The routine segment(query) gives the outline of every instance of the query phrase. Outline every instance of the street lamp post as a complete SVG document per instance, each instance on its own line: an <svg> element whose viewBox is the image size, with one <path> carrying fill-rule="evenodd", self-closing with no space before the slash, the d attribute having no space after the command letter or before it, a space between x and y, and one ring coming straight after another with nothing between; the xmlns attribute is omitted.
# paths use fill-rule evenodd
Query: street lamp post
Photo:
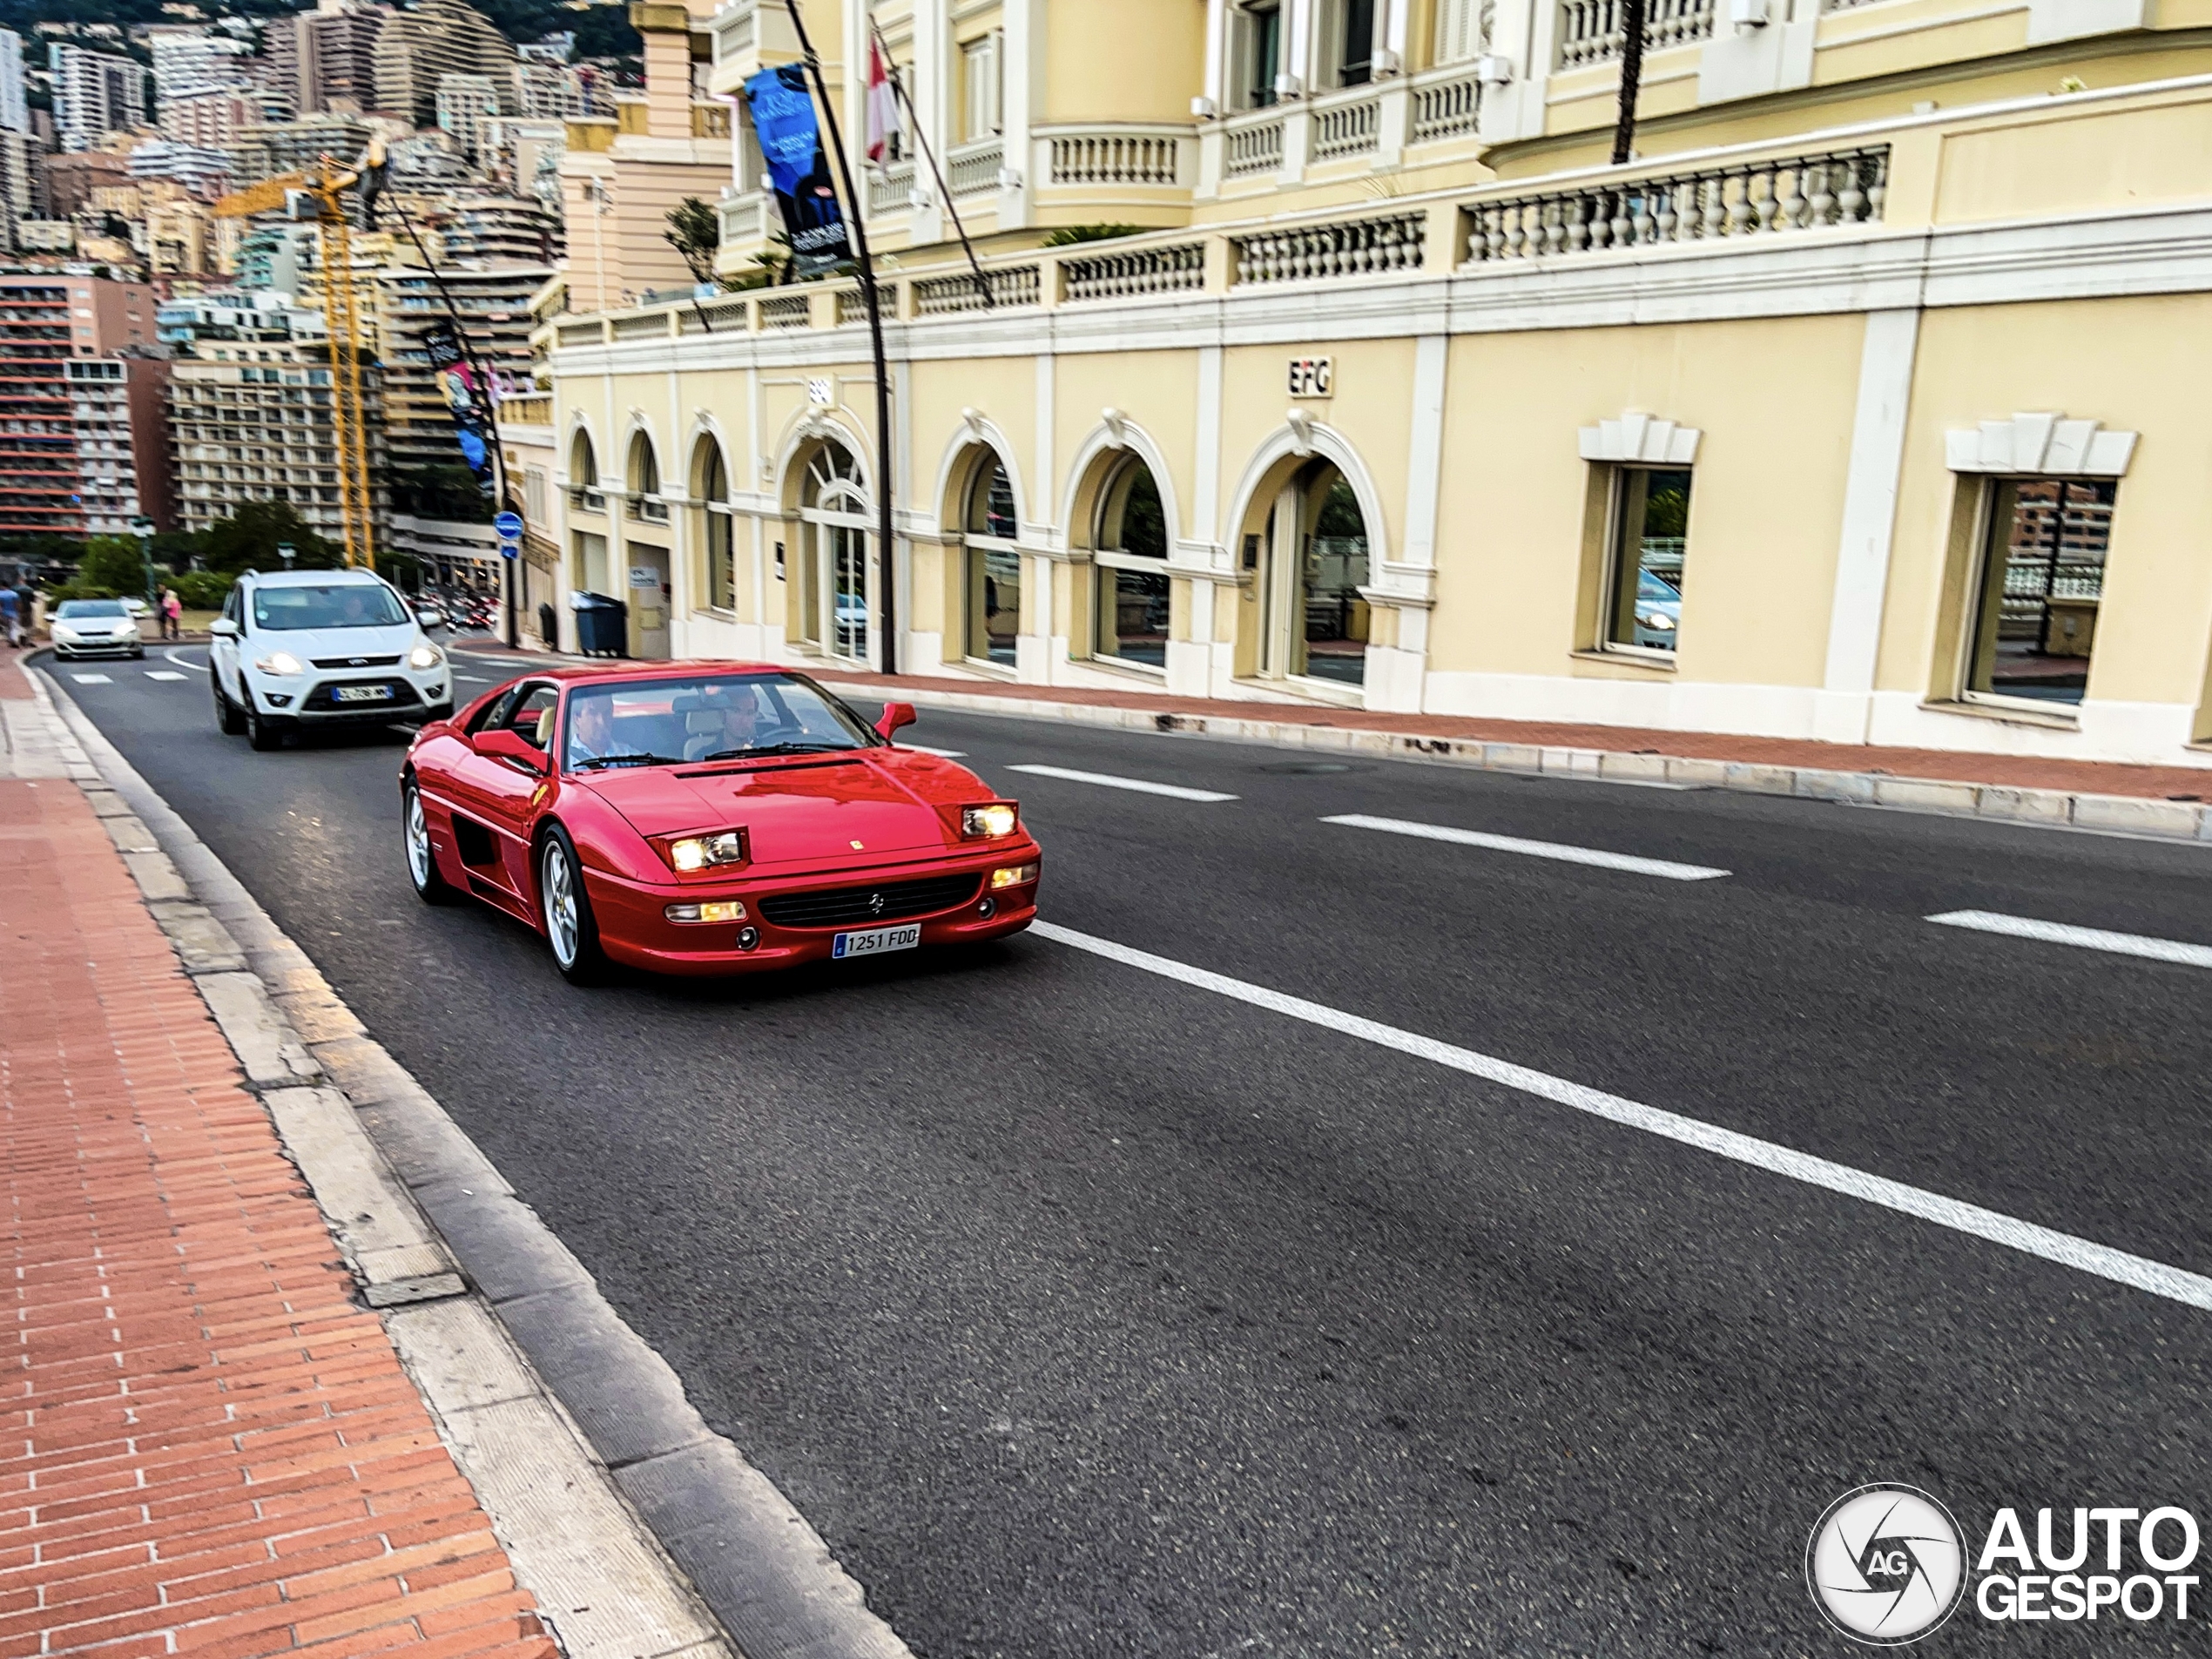
<svg viewBox="0 0 2212 1659"><path fill-rule="evenodd" d="M149 606L158 610L158 601L152 550L152 541L156 532L155 524L150 517L140 514L133 518L130 527L132 534L138 538L141 553L145 585L145 597Z"/></svg>
<svg viewBox="0 0 2212 1659"><path fill-rule="evenodd" d="M277 544L277 550L285 570L289 570L294 567L296 550L294 544L287 542Z"/></svg>

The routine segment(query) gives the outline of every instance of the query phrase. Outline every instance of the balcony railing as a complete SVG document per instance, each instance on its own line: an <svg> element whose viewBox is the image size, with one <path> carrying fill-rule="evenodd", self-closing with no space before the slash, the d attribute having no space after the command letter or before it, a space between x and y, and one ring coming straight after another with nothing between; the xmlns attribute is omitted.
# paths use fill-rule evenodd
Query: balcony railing
<svg viewBox="0 0 2212 1659"><path fill-rule="evenodd" d="M971 273L960 275L917 280L914 286L915 315L932 316L979 311L988 308ZM1041 267L1035 265L986 270L985 278L989 286L993 303L989 309L1035 307L1040 301Z"/></svg>
<svg viewBox="0 0 2212 1659"><path fill-rule="evenodd" d="M1371 93L1349 102L1316 105L1312 112L1310 154L1317 161L1366 154L1376 148L1379 121L1379 99Z"/></svg>
<svg viewBox="0 0 2212 1659"><path fill-rule="evenodd" d="M691 118L692 137L701 138L729 138L732 135L730 106L717 100L696 99L691 103Z"/></svg>
<svg viewBox="0 0 2212 1659"><path fill-rule="evenodd" d="M947 187L954 197L974 194L998 189L1004 165L1003 142L995 138L948 152L946 162Z"/></svg>
<svg viewBox="0 0 2212 1659"><path fill-rule="evenodd" d="M910 211L916 174L913 160L902 160L868 172L867 191L867 206L871 219Z"/></svg>
<svg viewBox="0 0 2212 1659"><path fill-rule="evenodd" d="M1765 159L1485 202L1470 209L1467 264L1582 253L1634 246L1701 241L1880 221L1887 192L1890 149L1880 145L1816 155Z"/></svg>
<svg viewBox="0 0 2212 1659"><path fill-rule="evenodd" d="M1562 0L1560 16L1559 63L1562 70L1617 59L1623 43L1619 0ZM1649 0L1645 29L1645 50L1654 51L1707 39L1712 35L1716 0Z"/></svg>
<svg viewBox="0 0 2212 1659"><path fill-rule="evenodd" d="M1233 241L1236 281L1240 286L1366 277L1416 270L1421 266L1426 239L1426 214L1418 212L1271 230L1237 239Z"/></svg>
<svg viewBox="0 0 2212 1659"><path fill-rule="evenodd" d="M1226 177L1239 178L1278 172L1283 164L1285 118L1280 111L1271 110L1249 117L1234 118L1224 132L1223 169Z"/></svg>
<svg viewBox="0 0 2212 1659"><path fill-rule="evenodd" d="M1172 187L1188 181L1183 158L1190 141L1187 132L1103 129L1051 132L1046 138L1049 184L1066 186L1103 185Z"/></svg>
<svg viewBox="0 0 2212 1659"><path fill-rule="evenodd" d="M758 305L760 327L765 329L805 328L811 324L811 295L805 292L760 300Z"/></svg>
<svg viewBox="0 0 2212 1659"><path fill-rule="evenodd" d="M1444 78L1419 80L1413 86L1409 138L1414 145L1474 134L1479 128L1481 92L1481 81L1471 69L1460 65Z"/></svg>
<svg viewBox="0 0 2212 1659"><path fill-rule="evenodd" d="M1065 298L1071 302L1135 297L1201 290L1204 285L1205 245L1186 244L1062 260Z"/></svg>

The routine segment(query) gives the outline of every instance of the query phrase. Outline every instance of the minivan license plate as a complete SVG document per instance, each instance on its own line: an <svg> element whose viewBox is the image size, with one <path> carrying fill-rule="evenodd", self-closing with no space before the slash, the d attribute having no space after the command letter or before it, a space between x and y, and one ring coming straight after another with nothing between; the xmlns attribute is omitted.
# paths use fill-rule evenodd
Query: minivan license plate
<svg viewBox="0 0 2212 1659"><path fill-rule="evenodd" d="M344 702L390 701L394 694L389 685L354 685L335 687L333 693L334 700Z"/></svg>
<svg viewBox="0 0 2212 1659"><path fill-rule="evenodd" d="M901 926L837 934L833 939L833 958L841 959L918 948L921 931L919 923Z"/></svg>

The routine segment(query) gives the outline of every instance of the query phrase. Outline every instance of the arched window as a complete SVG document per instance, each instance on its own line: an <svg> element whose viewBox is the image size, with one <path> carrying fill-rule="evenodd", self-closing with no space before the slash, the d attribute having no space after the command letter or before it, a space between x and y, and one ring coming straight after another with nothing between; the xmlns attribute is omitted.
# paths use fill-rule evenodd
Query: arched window
<svg viewBox="0 0 2212 1659"><path fill-rule="evenodd" d="M719 443L711 437L701 439L698 486L706 574L706 589L709 608L728 610L735 609L734 523L731 504L728 475Z"/></svg>
<svg viewBox="0 0 2212 1659"><path fill-rule="evenodd" d="M660 499L661 483L658 457L650 436L642 430L634 434L631 442L626 484L635 516L648 522L665 523L667 518L666 503Z"/></svg>
<svg viewBox="0 0 2212 1659"><path fill-rule="evenodd" d="M1369 538L1356 493L1341 472L1326 460L1315 460L1298 469L1281 487L1267 515L1259 669L1265 678L1305 677L1351 685L1363 684L1370 609L1359 590L1368 583Z"/></svg>
<svg viewBox="0 0 2212 1659"><path fill-rule="evenodd" d="M799 560L799 637L819 644L832 655L864 664L869 661L873 595L869 556L870 507L860 484L857 462L852 453L833 440L819 446L806 462L801 489L802 554Z"/></svg>
<svg viewBox="0 0 2212 1659"><path fill-rule="evenodd" d="M1093 546L1098 587L1094 655L1154 668L1164 668L1170 620L1170 581L1164 568L1169 551L1169 533L1157 483L1144 462L1132 452L1118 459L1100 495Z"/></svg>
<svg viewBox="0 0 2212 1659"><path fill-rule="evenodd" d="M588 431L579 428L575 434L571 447L569 471L571 500L578 508L594 508L595 502L585 500L587 496L596 497L599 488L599 475L595 448Z"/></svg>
<svg viewBox="0 0 2212 1659"><path fill-rule="evenodd" d="M962 522L965 545L968 631L966 654L973 659L1011 665L1015 662L1021 610L1021 556L1012 543L1016 533L1015 506L1010 481L1001 458L993 450L984 450L972 470Z"/></svg>

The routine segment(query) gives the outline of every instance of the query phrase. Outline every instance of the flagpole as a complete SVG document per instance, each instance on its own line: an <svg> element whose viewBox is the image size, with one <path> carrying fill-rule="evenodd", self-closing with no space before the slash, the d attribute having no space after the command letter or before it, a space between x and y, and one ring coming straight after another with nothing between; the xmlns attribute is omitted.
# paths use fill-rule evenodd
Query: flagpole
<svg viewBox="0 0 2212 1659"><path fill-rule="evenodd" d="M871 14L869 21L876 49L880 52L888 80L899 102L906 108L916 142L927 160L941 201L950 217L970 266L977 290L985 309L995 309L995 296L975 253L954 198L948 188L934 152L927 138L917 111L900 74L894 58L885 44L880 27Z"/></svg>
<svg viewBox="0 0 2212 1659"><path fill-rule="evenodd" d="M831 95L823 77L820 62L805 28L799 0L786 0L806 64L813 80L828 131L829 145L850 210L847 218L867 305L876 382L879 527L882 572L880 637L880 671L887 677L897 673L896 564L892 484L891 395L879 294L860 206Z"/></svg>

